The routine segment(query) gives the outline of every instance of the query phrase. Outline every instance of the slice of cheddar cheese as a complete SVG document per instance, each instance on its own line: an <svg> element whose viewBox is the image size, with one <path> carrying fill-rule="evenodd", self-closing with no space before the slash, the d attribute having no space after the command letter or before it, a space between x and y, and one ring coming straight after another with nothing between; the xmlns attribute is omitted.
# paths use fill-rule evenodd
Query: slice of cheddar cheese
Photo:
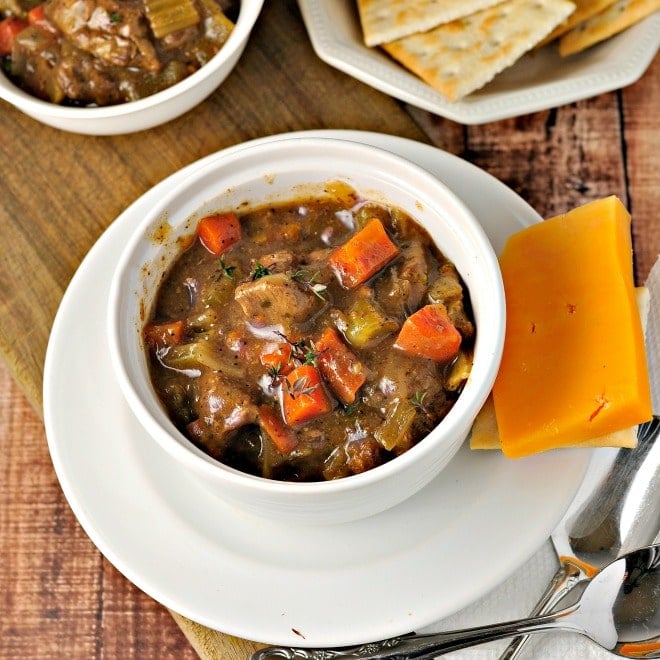
<svg viewBox="0 0 660 660"><path fill-rule="evenodd" d="M474 421L469 443L472 450L501 450L502 448L498 430L492 394L487 399ZM567 442L565 447L572 447L593 448L602 447L635 448L637 444L637 426L619 430L602 436L577 443Z"/></svg>
<svg viewBox="0 0 660 660"><path fill-rule="evenodd" d="M501 444L498 430L493 397L491 393L477 415L473 424L469 441L471 450L501 450ZM637 426L633 426L604 435L577 443L569 442L564 446L585 447L612 447L635 448L637 444ZM648 316L650 309L650 293L648 287L636 287L636 300L645 339Z"/></svg>
<svg viewBox="0 0 660 660"><path fill-rule="evenodd" d="M493 390L495 413L503 452L511 458L578 443L586 446L586 442L651 419L650 388L642 328L635 298L629 214L618 198L612 196L583 205L565 214L521 230L509 238L500 257L507 307L507 329L502 361Z"/></svg>

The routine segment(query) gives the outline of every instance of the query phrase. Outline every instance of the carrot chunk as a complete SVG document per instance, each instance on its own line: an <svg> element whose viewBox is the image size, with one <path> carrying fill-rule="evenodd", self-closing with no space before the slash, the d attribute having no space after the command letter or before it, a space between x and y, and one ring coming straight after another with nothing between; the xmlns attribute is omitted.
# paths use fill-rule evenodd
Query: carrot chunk
<svg viewBox="0 0 660 660"><path fill-rule="evenodd" d="M4 56L11 55L13 43L16 36L29 25L25 20L10 16L1 21L0 22L0 56Z"/></svg>
<svg viewBox="0 0 660 660"><path fill-rule="evenodd" d="M283 454L290 454L298 443L296 436L292 429L286 427L279 414L270 407L265 405L259 407L259 423L262 430L270 439L278 451Z"/></svg>
<svg viewBox="0 0 660 660"><path fill-rule="evenodd" d="M143 333L146 342L155 350L179 344L183 341L185 330L184 322L181 320L171 322L155 323L150 323L145 326Z"/></svg>
<svg viewBox="0 0 660 660"><path fill-rule="evenodd" d="M242 234L239 220L235 213L229 212L229 213L209 215L201 219L197 226L197 233L203 245L213 254L220 255L232 245L241 239Z"/></svg>
<svg viewBox="0 0 660 660"><path fill-rule="evenodd" d="M406 319L395 342L394 347L414 356L428 358L437 362L447 362L456 357L461 343L462 337L450 319L443 304L438 303L424 306Z"/></svg>
<svg viewBox="0 0 660 660"><path fill-rule="evenodd" d="M266 351L262 352L260 356L260 361L262 365L269 369L274 371L278 374L285 375L289 373L294 368L290 361L291 357L292 349L290 344L279 344L276 348L268 347Z"/></svg>
<svg viewBox="0 0 660 660"><path fill-rule="evenodd" d="M354 402L358 391L366 380L367 375L364 366L355 355L342 340L337 332L332 327L327 327L316 343L318 354L317 360L320 372L338 399L345 404L350 404Z"/></svg>
<svg viewBox="0 0 660 660"><path fill-rule="evenodd" d="M41 22L45 20L44 4L40 4L32 8L27 14L27 19L29 23L33 25Z"/></svg>
<svg viewBox="0 0 660 660"><path fill-rule="evenodd" d="M323 387L321 376L317 368L312 365L304 364L293 369L286 377L282 391L282 408L284 419L288 425L293 426L306 422L314 418L331 411L332 404Z"/></svg>
<svg viewBox="0 0 660 660"><path fill-rule="evenodd" d="M399 254L399 250L389 237L379 219L373 218L358 232L345 243L334 250L329 259L329 263L343 288L354 288L365 282Z"/></svg>

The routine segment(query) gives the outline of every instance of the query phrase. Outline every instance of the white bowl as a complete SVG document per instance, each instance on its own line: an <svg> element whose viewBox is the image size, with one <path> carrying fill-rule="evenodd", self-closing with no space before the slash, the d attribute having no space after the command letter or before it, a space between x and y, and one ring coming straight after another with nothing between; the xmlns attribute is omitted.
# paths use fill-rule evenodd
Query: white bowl
<svg viewBox="0 0 660 660"><path fill-rule="evenodd" d="M241 56L263 4L263 0L241 0L239 16L229 37L218 53L206 64L187 78L164 90L139 100L105 107L69 107L38 99L17 87L0 70L0 97L25 114L44 124L63 130L81 134L98 135L127 134L151 128L177 118L206 99L227 77Z"/></svg>
<svg viewBox="0 0 660 660"><path fill-rule="evenodd" d="M381 149L344 140L304 137L278 140L247 146L225 157L211 160L182 181L136 226L113 275L108 308L108 327L111 357L120 387L129 405L149 435L182 466L225 501L259 515L295 523L325 524L360 519L394 506L419 490L437 475L459 449L494 382L501 356L505 329L505 306L502 282L497 258L484 232L472 214L447 187L421 167ZM319 190L323 182L344 180L363 196L401 208L426 228L441 251L456 265L470 293L477 331L472 373L452 410L429 435L402 455L365 473L327 482L289 483L251 476L217 462L195 446L173 426L151 385L141 333L159 284L180 250L181 237L193 233L198 219L212 212L287 200Z"/></svg>

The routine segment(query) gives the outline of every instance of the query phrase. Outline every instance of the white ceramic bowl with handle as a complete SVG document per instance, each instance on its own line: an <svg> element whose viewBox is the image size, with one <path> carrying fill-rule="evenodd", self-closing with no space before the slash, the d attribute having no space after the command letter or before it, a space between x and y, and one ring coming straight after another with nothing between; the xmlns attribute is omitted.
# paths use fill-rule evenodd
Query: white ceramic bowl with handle
<svg viewBox="0 0 660 660"><path fill-rule="evenodd" d="M262 7L264 0L241 0L239 14L231 34L216 55L206 64L189 76L168 88L141 99L121 104L99 107L77 107L54 104L37 98L20 89L0 69L0 97L25 114L42 123L69 132L92 135L107 135L126 134L148 129L175 119L193 108L204 100L219 87L235 66L244 50Z"/></svg>
<svg viewBox="0 0 660 660"><path fill-rule="evenodd" d="M303 524L331 524L367 517L400 503L426 485L447 465L467 436L476 415L491 390L501 358L505 329L505 306L502 282L497 259L486 235L470 211L444 184L420 167L385 150L353 142L327 138L289 137L240 148L207 160L177 186L136 226L113 275L108 310L108 331L112 360L123 395L150 437L222 500L257 515ZM298 198L306 193L320 190L325 182L340 180L351 186L363 197L384 202L405 211L427 230L440 250L455 264L469 291L477 329L472 372L460 396L445 418L428 435L402 455L364 473L331 481L298 483L283 482L249 475L227 466L208 456L177 430L169 418L151 384L142 333L160 283L180 251L181 239L194 233L198 219L212 212L239 209Z"/></svg>

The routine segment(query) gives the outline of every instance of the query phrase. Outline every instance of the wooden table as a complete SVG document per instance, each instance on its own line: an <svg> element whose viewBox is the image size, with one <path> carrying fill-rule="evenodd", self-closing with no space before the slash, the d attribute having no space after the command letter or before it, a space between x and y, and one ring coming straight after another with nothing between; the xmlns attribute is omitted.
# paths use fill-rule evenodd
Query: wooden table
<svg viewBox="0 0 660 660"><path fill-rule="evenodd" d="M477 164L511 187L545 217L602 196L616 193L632 211L637 282L644 281L660 249L660 127L656 116L660 101L660 57L656 59L641 81L626 89L564 107L482 126L466 127L404 105L323 64L312 51L295 0L267 2L245 53L234 72L214 95L187 115L162 127L134 135L107 138L70 135L38 124L5 104L1 104L0 159L2 190L0 209L0 351L4 359L0 379L0 657L87 658L243 658L255 645L207 631L169 612L136 589L103 558L82 531L64 499L51 465L40 416L42 371L49 329L65 288L85 254L110 223L129 204L156 183L183 166L221 148L257 137L300 129L347 128L385 132L428 142Z"/></svg>

